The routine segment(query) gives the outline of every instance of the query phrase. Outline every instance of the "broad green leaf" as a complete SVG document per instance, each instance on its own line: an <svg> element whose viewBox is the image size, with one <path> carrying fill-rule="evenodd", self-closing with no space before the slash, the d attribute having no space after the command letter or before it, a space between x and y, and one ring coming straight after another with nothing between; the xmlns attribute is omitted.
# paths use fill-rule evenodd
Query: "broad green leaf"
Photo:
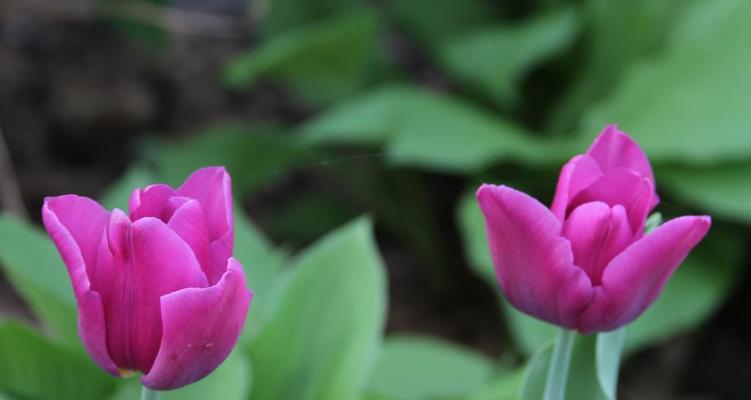
<svg viewBox="0 0 751 400"><path fill-rule="evenodd" d="M265 320L269 318L270 310L270 298L278 277L286 261L286 256L282 251L275 249L269 241L250 221L241 210L236 209L234 218L235 226L235 257L242 263L245 273L247 282L253 294L252 302L242 337L245 341L249 341L257 332Z"/></svg>
<svg viewBox="0 0 751 400"><path fill-rule="evenodd" d="M304 142L315 144L328 143L359 144L384 144L399 129L401 120L409 117L400 111L406 104L410 104L421 95L418 89L405 86L387 86L348 100L329 109L304 124L301 129Z"/></svg>
<svg viewBox="0 0 751 400"><path fill-rule="evenodd" d="M725 164L692 168L684 167L674 167L658 169L658 180L687 202L710 212L714 215L732 219L737 219L747 223L751 223L751 186L748 179L751 175L751 162L733 164Z"/></svg>
<svg viewBox="0 0 751 400"><path fill-rule="evenodd" d="M425 337L391 337L385 341L367 388L369 394L395 400L412 400L454 398L472 393L490 378L492 370L492 362L481 355L461 347Z"/></svg>
<svg viewBox="0 0 751 400"><path fill-rule="evenodd" d="M44 232L10 216L0 215L0 266L8 279L47 329L53 334L54 338L75 348L82 349L76 323L76 304L67 270L51 240Z"/></svg>
<svg viewBox="0 0 751 400"><path fill-rule="evenodd" d="M17 322L8 320L0 322L0 389L15 397L27 399L94 400L102 399L114 389L115 380L97 367L82 353L51 342L31 329Z"/></svg>
<svg viewBox="0 0 751 400"><path fill-rule="evenodd" d="M740 269L741 240L738 236L715 226L704 240L689 256L670 279L662 293L646 312L631 324L626 341L626 352L656 343L669 337L690 330L712 315L729 293ZM498 289L488 248L483 218L473 196L468 194L462 198L457 211L458 224L464 239L465 252L469 263L494 289ZM507 321L513 338L526 354L554 337L554 327L519 312L502 299L502 310Z"/></svg>
<svg viewBox="0 0 751 400"><path fill-rule="evenodd" d="M385 309L385 283L383 266L372 236L370 223L362 218L331 233L299 257L283 292L278 299L274 314L250 346L255 372L253 399L303 400L356 399L364 387L379 345Z"/></svg>
<svg viewBox="0 0 751 400"><path fill-rule="evenodd" d="M508 106L517 100L519 85L524 75L539 63L556 55L570 45L578 32L578 18L573 8L568 8L552 13L541 14L513 25L497 25L475 29L470 32L450 38L440 49L439 58L444 68L455 75L471 87L492 99L502 106Z"/></svg>
<svg viewBox="0 0 751 400"><path fill-rule="evenodd" d="M392 164L417 166L430 169L453 172L468 172L478 170L498 161L510 160L546 164L559 160L569 145L555 141L541 141L533 137L523 128L458 99L427 90L404 86L390 86L366 94L343 105L335 107L302 127L304 140L315 143L354 143L359 144L386 143L385 155Z"/></svg>
<svg viewBox="0 0 751 400"><path fill-rule="evenodd" d="M253 373L249 359L240 349L235 349L217 369L203 379L179 389L159 392L162 400L204 400L211 399L234 400L243 400L248 399L252 385ZM109 400L125 400L138 399L141 391L141 385L138 377L133 377L123 381L117 391Z"/></svg>
<svg viewBox="0 0 751 400"><path fill-rule="evenodd" d="M580 9L584 21L589 21L589 26L585 27L581 55L576 54L576 60L580 65L569 89L564 92L552 114L551 129L556 132L567 132L577 127L584 112L590 108L594 102L600 101L609 94L622 78L624 71L644 57L648 57L663 48L667 37L673 27L697 1L691 0L666 0L657 2L649 0L636 0L625 2L614 0L592 0L585 3Z"/></svg>
<svg viewBox="0 0 751 400"><path fill-rule="evenodd" d="M230 86L236 88L250 86L263 77L273 78L287 84L304 98L315 104L326 103L352 94L364 84L377 57L376 39L379 26L377 18L373 13L363 10L319 22L314 25L302 27L275 37L232 61L223 71L223 79Z"/></svg>
<svg viewBox="0 0 751 400"><path fill-rule="evenodd" d="M701 7L696 7L676 29L663 55L657 56L630 69L611 97L604 101L587 116L584 130L590 138L607 122L617 122L636 139L652 159L668 160L705 165L709 163L730 160L747 160L751 154L751 136L748 129L748 110L751 103L751 54L748 50L748 44L751 40L751 2L730 0L725 2L702 2Z"/></svg>
<svg viewBox="0 0 751 400"><path fill-rule="evenodd" d="M627 328L623 327L611 332L606 332L597 334L595 347L596 357L596 375L601 389L606 398L612 400L616 398L616 393L621 356L626 336Z"/></svg>
<svg viewBox="0 0 751 400"><path fill-rule="evenodd" d="M519 399L519 395L523 383L524 373L524 369L520 369L513 371L503 371L496 374L496 376L482 386L475 388L476 389L472 395L462 398L465 400L515 400Z"/></svg>
<svg viewBox="0 0 751 400"><path fill-rule="evenodd" d="M215 165L225 166L231 175L235 194L239 195L259 186L269 179L285 173L285 169L307 156L305 150L292 138L287 135L283 135L276 129L265 126L217 125L203 130L198 134L176 142L168 142L155 144L143 149L145 154L155 165L154 175L161 181L177 187L193 172L198 168Z"/></svg>

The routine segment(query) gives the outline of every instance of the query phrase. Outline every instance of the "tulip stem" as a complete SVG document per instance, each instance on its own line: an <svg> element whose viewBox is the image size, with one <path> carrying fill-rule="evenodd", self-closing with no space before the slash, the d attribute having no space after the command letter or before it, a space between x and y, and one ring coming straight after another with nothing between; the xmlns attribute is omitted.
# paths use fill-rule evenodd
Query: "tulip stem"
<svg viewBox="0 0 751 400"><path fill-rule="evenodd" d="M160 392L158 391L148 389L147 387L143 386L142 389L141 396L141 400L159 400L160 396Z"/></svg>
<svg viewBox="0 0 751 400"><path fill-rule="evenodd" d="M565 399L566 387L570 362L576 333L573 331L562 329L558 333L548 371L544 395L544 400L561 400Z"/></svg>

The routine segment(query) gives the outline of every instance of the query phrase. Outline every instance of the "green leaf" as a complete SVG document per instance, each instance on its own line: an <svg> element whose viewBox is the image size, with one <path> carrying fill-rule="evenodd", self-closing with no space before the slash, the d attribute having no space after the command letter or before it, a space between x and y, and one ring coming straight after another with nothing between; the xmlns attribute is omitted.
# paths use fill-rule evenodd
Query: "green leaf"
<svg viewBox="0 0 751 400"><path fill-rule="evenodd" d="M626 336L626 326L614 331L601 333L597 335L595 348L596 354L596 374L600 387L608 400L616 399L616 393L621 356Z"/></svg>
<svg viewBox="0 0 751 400"><path fill-rule="evenodd" d="M714 215L741 221L745 223L751 223L751 187L748 183L748 178L751 174L751 162L726 164L693 168L681 167L659 168L657 172L659 181L669 188L672 192L694 205L710 212Z"/></svg>
<svg viewBox="0 0 751 400"><path fill-rule="evenodd" d="M663 1L637 0L626 2L614 0L596 1L587 1L581 9L583 21L589 21L589 25L583 30L585 35L582 45L581 55L576 54L576 61L580 63L572 84L564 93L553 112L551 125L553 132L568 132L578 126L583 113L610 93L622 78L624 71L643 57L647 57L662 49L671 30L697 2L692 0L671 0Z"/></svg>
<svg viewBox="0 0 751 400"><path fill-rule="evenodd" d="M270 316L270 308L271 294L286 261L286 254L272 246L268 239L254 226L241 210L236 209L234 217L235 227L235 257L242 263L245 273L247 282L253 294L252 303L242 338L247 342L253 337Z"/></svg>
<svg viewBox="0 0 751 400"><path fill-rule="evenodd" d="M358 397L366 382L380 339L385 309L385 283L383 266L371 233L371 224L366 220L361 219L333 232L301 255L279 299L274 313L250 347L256 376L252 397L258 399L301 400L352 399Z"/></svg>
<svg viewBox="0 0 751 400"><path fill-rule="evenodd" d="M578 18L573 8L567 8L551 13L540 14L514 25L500 25L482 28L450 38L439 50L439 59L445 69L454 74L472 88L486 95L502 106L507 106L516 101L519 95L518 91L521 80L531 69L541 62L558 54L572 43L578 32Z"/></svg>
<svg viewBox="0 0 751 400"><path fill-rule="evenodd" d="M492 371L492 363L481 355L460 347L426 337L403 337L390 337L385 342L368 385L368 393L376 397L380 396L395 400L409 400L454 398L471 393L488 380Z"/></svg>
<svg viewBox="0 0 751 400"><path fill-rule="evenodd" d="M524 369L520 369L513 371L502 371L496 374L497 376L484 385L476 389L474 393L462 399L466 400L515 400L519 399L519 395L523 383L524 373Z"/></svg>
<svg viewBox="0 0 751 400"><path fill-rule="evenodd" d="M81 353L63 346L51 342L31 329L14 321L2 321L0 325L0 390L20 398L74 400L98 400L104 398L114 387L115 380L97 367Z"/></svg>
<svg viewBox="0 0 751 400"><path fill-rule="evenodd" d="M52 242L44 232L10 216L0 215L0 264L7 278L47 329L53 334L54 338L75 348L82 349L76 323L76 305L71 283L66 268Z"/></svg>
<svg viewBox="0 0 751 400"><path fill-rule="evenodd" d="M587 115L584 132L589 132L591 138L607 122L618 122L644 149L655 160L667 160L704 165L715 162L731 160L747 160L751 154L751 137L748 133L748 110L751 103L751 54L748 50L748 44L751 39L751 3L744 1L727 1L723 2L703 2L677 27L664 54L629 70L621 83L615 89L612 96Z"/></svg>
<svg viewBox="0 0 751 400"><path fill-rule="evenodd" d="M159 392L162 400L204 400L209 399L244 400L249 398L253 378L251 364L246 355L236 348L217 369L203 379L179 389ZM141 391L141 385L138 378L134 377L123 381L117 391L109 400L125 400L138 399Z"/></svg>
<svg viewBox="0 0 751 400"><path fill-rule="evenodd" d="M144 149L147 158L155 164L155 175L159 180L174 186L181 184L192 172L199 168L214 165L224 165L232 176L234 191L238 195L258 187L269 179L285 173L285 169L306 157L306 151L290 136L281 134L277 129L265 126L217 125L203 130L198 134L177 142L169 142L152 145Z"/></svg>
<svg viewBox="0 0 751 400"><path fill-rule="evenodd" d="M478 170L498 161L510 160L546 164L557 161L570 145L553 141L540 141L530 136L526 130L509 121L497 117L460 100L426 90L407 86L389 86L362 96L326 112L303 127L303 138L309 143L354 143L359 144L386 143L386 157L392 164L416 166L435 170L451 172L469 172Z"/></svg>
<svg viewBox="0 0 751 400"><path fill-rule="evenodd" d="M304 98L315 104L326 103L351 95L364 84L370 72L370 68L377 59L376 39L379 27L378 20L373 13L363 10L320 22L314 25L302 27L275 37L234 60L223 71L223 81L232 88L249 87L262 77L272 78L287 84Z"/></svg>

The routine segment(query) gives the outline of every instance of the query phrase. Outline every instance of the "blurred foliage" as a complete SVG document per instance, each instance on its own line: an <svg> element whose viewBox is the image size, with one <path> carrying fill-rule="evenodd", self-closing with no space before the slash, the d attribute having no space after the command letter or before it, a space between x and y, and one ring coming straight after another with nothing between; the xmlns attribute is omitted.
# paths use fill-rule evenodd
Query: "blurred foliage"
<svg viewBox="0 0 751 400"><path fill-rule="evenodd" d="M748 112L751 106L751 3L742 0L700 1L599 0L520 2L406 0L375 2L352 0L267 0L252 7L263 12L252 28L260 39L226 64L217 77L230 91L254 94L259 82L270 82L304 104L304 121L215 123L179 140L150 140L140 144L130 169L100 197L105 207L126 209L130 190L156 182L178 185L194 169L208 165L225 165L232 175L236 198L236 256L244 266L254 297L246 328L233 355L209 378L164 398L427 400L540 399L550 357L553 327L515 311L500 297L487 247L483 222L472 193L481 181L510 184L549 200L561 164L586 148L605 123L617 123L640 143L653 162L664 214L709 213L714 217L712 232L676 273L654 305L628 328L625 339L617 333L576 338L569 398L613 398L618 362L607 349L624 345L627 355L700 327L725 302L742 275L751 216L751 136ZM75 303L66 272L52 244L39 229L7 216L0 216L0 268L35 316L32 328L14 321L0 322L0 398L131 398L137 396L137 380L117 381L101 373L85 358L75 327ZM498 294L498 310L514 343L504 343L504 359L492 359L474 351L430 337L395 335L382 339L387 301L385 271L369 219L355 217L367 210L384 242L409 251L434 289L450 289L459 267L453 248L462 247L465 264ZM109 12L102 14L128 37L150 44L157 52L170 44L159 26ZM273 203L258 213L255 204ZM102 0L100 7L122 7ZM249 204L253 221L242 209ZM507 358L525 361L518 367Z"/></svg>
<svg viewBox="0 0 751 400"><path fill-rule="evenodd" d="M455 398L469 394L482 385L490 378L493 368L491 361L471 351L430 338L402 336L396 336L390 338L385 342L370 380L367 391L370 397L397 400Z"/></svg>

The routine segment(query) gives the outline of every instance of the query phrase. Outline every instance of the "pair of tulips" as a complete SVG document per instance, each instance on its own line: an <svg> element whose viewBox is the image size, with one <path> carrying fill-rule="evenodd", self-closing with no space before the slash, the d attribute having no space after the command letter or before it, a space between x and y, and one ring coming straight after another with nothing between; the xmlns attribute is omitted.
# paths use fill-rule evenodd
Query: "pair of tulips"
<svg viewBox="0 0 751 400"><path fill-rule="evenodd" d="M133 191L129 201L130 214L117 209L109 212L89 198L72 195L47 198L42 209L44 224L68 269L78 306L78 327L85 347L98 366L118 377L140 370L144 386L157 390L175 389L201 379L215 369L231 352L243 327L252 294L248 291L242 266L233 257L233 229L231 179L224 168L214 166L196 171L177 190L161 183ZM677 217L645 235L644 229L646 218L659 201L651 166L639 146L613 125L603 131L585 154L575 156L562 168L552 206L548 208L530 196L505 186L482 185L476 194L485 218L490 249L502 293L517 309L543 320L584 333L612 330L633 321L656 299L667 280L693 247L705 236L711 223L708 216Z"/></svg>

